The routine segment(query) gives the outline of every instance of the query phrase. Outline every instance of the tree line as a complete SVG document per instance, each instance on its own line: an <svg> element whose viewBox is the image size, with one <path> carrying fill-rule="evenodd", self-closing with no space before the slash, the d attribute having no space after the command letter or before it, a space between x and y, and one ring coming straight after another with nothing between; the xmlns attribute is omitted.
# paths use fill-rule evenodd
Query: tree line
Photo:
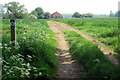
<svg viewBox="0 0 120 80"><path fill-rule="evenodd" d="M76 12L71 16L75 18L87 17L91 17L91 18L95 15L91 13L81 14L78 12ZM111 10L110 13L108 16L106 14L106 17L116 17L120 17L120 11L119 11L115 13L114 14Z"/></svg>
<svg viewBox="0 0 120 80"><path fill-rule="evenodd" d="M93 17L93 14L92 13L80 14L79 12L75 12L72 16L74 18L87 17Z"/></svg>
<svg viewBox="0 0 120 80"><path fill-rule="evenodd" d="M48 12L44 12L44 10L40 7L35 8L34 10L29 13L28 14L28 10L24 7L26 6L22 5L18 2L10 2L5 4L4 4L2 9L3 19L16 19L14 18L21 19L31 18L36 19L47 19L51 17L51 14Z"/></svg>
<svg viewBox="0 0 120 80"><path fill-rule="evenodd" d="M2 18L5 19L28 19L26 18L31 19L49 19L51 16L50 12L44 12L44 10L40 7L38 7L33 10L29 13L28 14L28 10L24 7L26 6L22 5L18 2L10 2L5 4L4 3L2 10L1 9L2 14ZM75 18L88 17L92 17L95 15L91 13L81 14L79 12L75 12L74 15L73 13L71 17ZM120 11L119 11L115 13L114 14L111 10L110 13L107 17L120 17Z"/></svg>
<svg viewBox="0 0 120 80"><path fill-rule="evenodd" d="M120 17L120 11L119 11L115 13L114 14L111 10L109 16L110 17Z"/></svg>

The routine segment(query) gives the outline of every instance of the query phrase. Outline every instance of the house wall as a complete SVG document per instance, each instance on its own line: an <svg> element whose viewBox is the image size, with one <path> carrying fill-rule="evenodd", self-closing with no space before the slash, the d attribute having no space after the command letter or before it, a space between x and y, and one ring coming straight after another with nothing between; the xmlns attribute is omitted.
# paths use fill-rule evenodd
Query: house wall
<svg viewBox="0 0 120 80"><path fill-rule="evenodd" d="M53 16L50 18L59 19L64 18L61 16Z"/></svg>

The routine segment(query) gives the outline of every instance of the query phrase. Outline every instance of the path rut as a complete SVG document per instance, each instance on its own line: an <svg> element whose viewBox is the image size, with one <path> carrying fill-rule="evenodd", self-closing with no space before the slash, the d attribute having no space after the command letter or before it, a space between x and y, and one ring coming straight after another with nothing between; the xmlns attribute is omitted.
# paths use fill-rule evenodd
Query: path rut
<svg viewBox="0 0 120 80"><path fill-rule="evenodd" d="M114 53L113 49L109 47L97 40L92 37L87 35L86 33L71 27L71 26L68 25L61 22L56 22L54 21L53 23L60 26L57 27L60 27L61 30L67 30L74 31L78 33L82 36L89 40L97 45L98 45L99 49L111 60L114 64L119 64L118 58L117 60L114 55L111 54L115 54Z"/></svg>
<svg viewBox="0 0 120 80"><path fill-rule="evenodd" d="M85 33L81 31L71 27L68 25L61 22L60 22L51 21L47 22L51 29L51 31L52 29L54 33L57 34L56 37L57 35L56 39L58 42L58 54L57 54L60 60L59 59L60 67L58 71L58 75L57 78L74 78L78 79L77 78L79 79L81 74L85 73L84 72L83 70L81 71L80 72L80 67L81 67L79 63L72 59L71 55L69 51L69 45L67 41L65 39L63 31L65 30L74 31L78 33L84 37L97 45L98 45L98 47L111 61L115 64L119 64L118 60L116 59L114 55L111 55L114 53L113 49L112 49L109 47L105 45L99 41L90 36L89 36Z"/></svg>
<svg viewBox="0 0 120 80"><path fill-rule="evenodd" d="M79 79L80 77L81 72L80 69L80 65L77 61L73 60L71 55L69 51L69 45L67 41L65 39L64 34L61 27L63 27L59 25L54 22L50 22L49 20L48 25L49 25L51 30L53 30L54 33L58 35L56 35L56 40L58 41L58 45L57 49L58 47L58 52L57 56L59 57L59 61L60 67L59 67L57 79L64 78L69 79L67 78L72 78Z"/></svg>

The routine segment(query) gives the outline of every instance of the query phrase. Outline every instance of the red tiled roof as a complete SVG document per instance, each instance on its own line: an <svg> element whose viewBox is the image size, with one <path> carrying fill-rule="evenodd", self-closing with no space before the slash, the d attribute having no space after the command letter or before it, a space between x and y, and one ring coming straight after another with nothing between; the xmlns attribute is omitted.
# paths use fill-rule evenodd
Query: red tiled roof
<svg viewBox="0 0 120 80"><path fill-rule="evenodd" d="M52 16L62 16L60 13L56 12L51 15Z"/></svg>

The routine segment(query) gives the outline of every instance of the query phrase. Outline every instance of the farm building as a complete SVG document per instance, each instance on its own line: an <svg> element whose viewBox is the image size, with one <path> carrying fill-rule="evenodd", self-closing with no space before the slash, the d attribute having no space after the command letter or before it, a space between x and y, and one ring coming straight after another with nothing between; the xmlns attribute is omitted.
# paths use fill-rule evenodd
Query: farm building
<svg viewBox="0 0 120 80"><path fill-rule="evenodd" d="M51 15L51 18L56 19L62 19L63 18L62 14L61 14L56 11L56 12Z"/></svg>

